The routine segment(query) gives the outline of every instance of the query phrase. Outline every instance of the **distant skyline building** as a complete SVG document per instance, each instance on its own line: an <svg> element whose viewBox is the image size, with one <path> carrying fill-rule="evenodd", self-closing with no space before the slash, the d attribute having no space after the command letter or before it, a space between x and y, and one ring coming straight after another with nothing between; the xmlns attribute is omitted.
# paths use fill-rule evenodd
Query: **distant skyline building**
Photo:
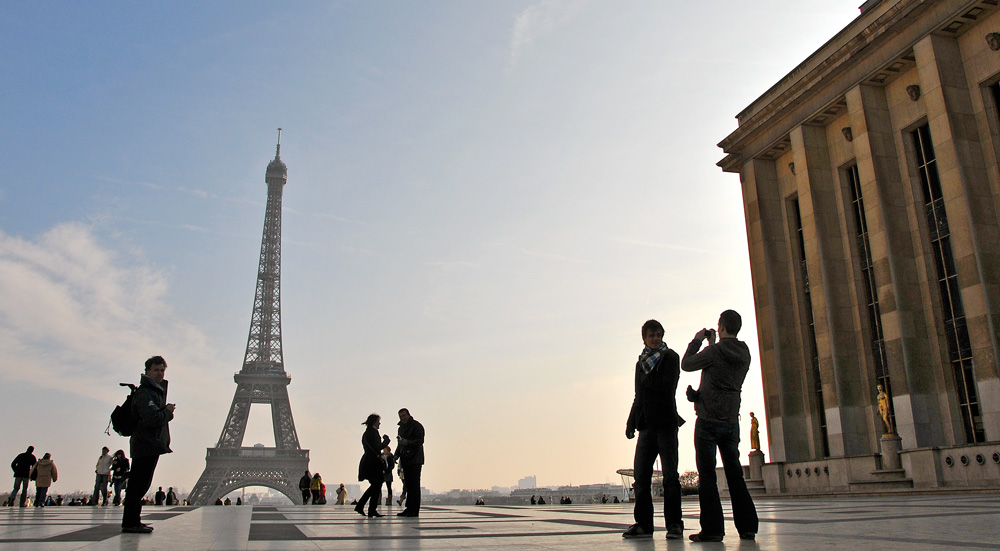
<svg viewBox="0 0 1000 551"><path fill-rule="evenodd" d="M932 2L921 0L868 0L856 19L736 116L740 127L718 144L727 154L718 164L725 171L739 174L743 193L767 423L769 463L751 461L751 475L769 495L921 488L1000 487L1000 179L1000 11L995 0Z"/></svg>
<svg viewBox="0 0 1000 551"><path fill-rule="evenodd" d="M294 503L302 502L297 481L308 468L309 450L300 449L287 391L291 378L284 370L280 310L281 238L281 210L283 190L287 180L287 168L280 158L280 127L275 158L267 166L265 180L268 190L255 296L243 368L234 377L237 387L226 422L216 447L207 449L205 470L188 497L193 505L210 505L233 490L249 486L264 486L282 493ZM270 404L275 447L242 446L250 410L253 404Z"/></svg>
<svg viewBox="0 0 1000 551"><path fill-rule="evenodd" d="M531 475L523 478L518 481L518 488L523 489L537 488L537 481L535 475Z"/></svg>

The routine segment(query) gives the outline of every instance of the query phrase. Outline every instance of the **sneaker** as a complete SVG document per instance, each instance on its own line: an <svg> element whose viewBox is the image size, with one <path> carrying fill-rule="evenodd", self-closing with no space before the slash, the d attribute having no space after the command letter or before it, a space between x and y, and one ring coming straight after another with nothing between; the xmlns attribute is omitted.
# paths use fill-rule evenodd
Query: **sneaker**
<svg viewBox="0 0 1000 551"><path fill-rule="evenodd" d="M683 524L679 525L672 525L667 527L666 539L683 539Z"/></svg>
<svg viewBox="0 0 1000 551"><path fill-rule="evenodd" d="M741 533L739 534L739 538L743 540L755 540L755 533L745 532L747 533Z"/></svg>
<svg viewBox="0 0 1000 551"><path fill-rule="evenodd" d="M134 533L139 534L150 533L154 530L151 527L139 525L139 526L122 527L122 533Z"/></svg>
<svg viewBox="0 0 1000 551"><path fill-rule="evenodd" d="M712 535L706 534L699 532L700 533L690 534L689 539L693 542L723 542L723 535Z"/></svg>
<svg viewBox="0 0 1000 551"><path fill-rule="evenodd" d="M652 538L652 531L647 531L637 524L632 524L627 530L622 533L622 537L627 539L636 538Z"/></svg>

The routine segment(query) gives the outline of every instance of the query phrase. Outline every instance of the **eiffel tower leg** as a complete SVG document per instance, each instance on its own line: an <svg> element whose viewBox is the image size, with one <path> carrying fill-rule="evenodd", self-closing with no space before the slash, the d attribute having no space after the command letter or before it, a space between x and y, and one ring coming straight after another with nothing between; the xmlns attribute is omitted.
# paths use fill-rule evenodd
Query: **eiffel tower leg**
<svg viewBox="0 0 1000 551"><path fill-rule="evenodd" d="M286 386L274 387L271 401L272 421L274 432L275 442L275 446L280 449L298 449L299 445L292 415Z"/></svg>
<svg viewBox="0 0 1000 551"><path fill-rule="evenodd" d="M219 448L241 448L246 428L251 404L253 400L254 390L254 384L239 383L228 416L218 443Z"/></svg>

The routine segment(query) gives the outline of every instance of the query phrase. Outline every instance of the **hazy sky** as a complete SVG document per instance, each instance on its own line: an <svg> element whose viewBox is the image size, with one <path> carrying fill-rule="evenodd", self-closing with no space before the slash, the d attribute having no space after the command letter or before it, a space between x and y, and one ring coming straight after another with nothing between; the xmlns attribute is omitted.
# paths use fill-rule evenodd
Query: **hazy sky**
<svg viewBox="0 0 1000 551"><path fill-rule="evenodd" d="M406 406L427 430L423 484L433 491L515 485L519 478L535 474L540 485L620 482L615 470L631 466L634 444L623 436L643 321L657 317L666 328L666 342L681 353L697 329L714 325L723 308L741 311L754 360L744 393L743 412L764 412L739 177L720 171L718 142L736 128L735 115L858 15L860 1L509 1L413 2L0 2L0 143L5 158L0 197L0 457L11 459L29 444L52 454L61 472L53 493L90 488L100 447L127 448L127 439L103 434L111 409L124 398L116 383L137 380L145 357L160 353L168 359L174 453L161 459L154 484L191 489L204 467L205 449L217 444L246 347L266 197L265 168L274 155L277 126L288 171L283 214L282 307L285 365L298 437L327 483L355 483L364 418L374 410L394 438L396 409ZM273 443L267 407L254 406L245 445ZM681 470L694 470L692 409L682 401ZM698 385L698 374L682 374L680 386Z"/></svg>

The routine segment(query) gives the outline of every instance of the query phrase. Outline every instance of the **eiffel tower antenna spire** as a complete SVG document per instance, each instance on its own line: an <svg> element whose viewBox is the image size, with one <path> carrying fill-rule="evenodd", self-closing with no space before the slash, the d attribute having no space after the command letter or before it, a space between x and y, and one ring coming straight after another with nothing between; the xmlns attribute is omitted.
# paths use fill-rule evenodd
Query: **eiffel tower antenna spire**
<svg viewBox="0 0 1000 551"><path fill-rule="evenodd" d="M309 451L300 448L290 407L287 389L291 379L284 370L280 310L281 226L281 204L284 186L287 180L287 167L280 159L280 127L275 158L267 166L265 176L268 192L254 302L243 368L234 377L237 388L228 416L216 447L207 449L206 468L189 495L189 499L193 505L209 505L234 490L248 486L263 486L278 490L297 504L300 494L297 484L299 478L308 467ZM251 404L270 404L275 444L273 448L243 446Z"/></svg>

